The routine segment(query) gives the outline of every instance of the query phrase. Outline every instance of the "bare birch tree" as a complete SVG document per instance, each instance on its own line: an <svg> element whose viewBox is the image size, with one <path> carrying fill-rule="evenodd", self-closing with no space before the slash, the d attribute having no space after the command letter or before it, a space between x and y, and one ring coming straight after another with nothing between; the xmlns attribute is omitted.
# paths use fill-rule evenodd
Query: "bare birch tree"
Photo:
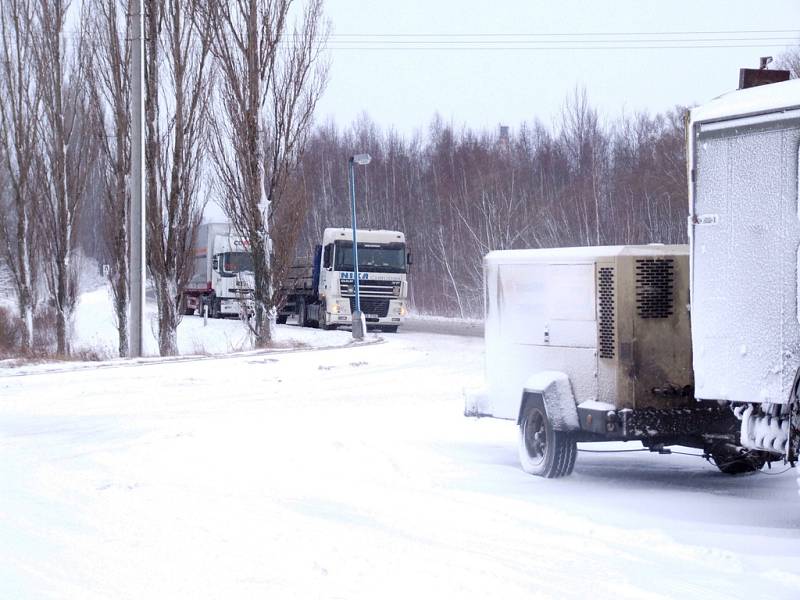
<svg viewBox="0 0 800 600"><path fill-rule="evenodd" d="M32 217L34 211L35 189L33 181L37 149L36 122L39 105L38 89L32 72L34 39L32 30L34 13L32 0L3 0L0 4L0 28L2 32L2 60L0 72L0 134L11 208L10 214L4 211L0 217L0 229L3 238L2 253L11 273L23 328L21 347L23 352L31 351L33 343L33 320L35 305Z"/></svg>
<svg viewBox="0 0 800 600"><path fill-rule="evenodd" d="M86 36L91 45L87 55L87 80L89 84L93 121L96 125L96 138L100 151L99 168L103 184L103 229L106 246L112 262L110 277L118 335L118 350L121 357L129 356L128 315L130 296L128 275L129 267L128 250L129 240L128 223L130 196L127 184L131 163L130 128L130 20L127 15L126 5L120 0L86 0L88 13L85 25Z"/></svg>
<svg viewBox="0 0 800 600"><path fill-rule="evenodd" d="M158 311L158 338L160 355L165 356L178 354L177 329L182 315L178 302L191 275L193 242L196 229L201 219L204 205L202 182L203 159L206 152L209 98L212 85L209 62L212 23L209 11L201 11L199 2L188 0L169 0L165 2L147 0L146 112L147 132L146 162L148 170L147 215L147 249L149 270L154 282ZM159 99L159 88L164 90L163 99Z"/></svg>
<svg viewBox="0 0 800 600"><path fill-rule="evenodd" d="M71 352L70 335L71 323L77 299L78 277L78 266L75 262L76 239L74 233L88 172L91 165L94 146L85 134L87 121L87 100L82 80L81 39L66 43L71 36L65 30L66 16L70 6L70 0L35 0L35 59L36 83L41 95L41 113L39 121L38 136L41 146L38 176L42 189L40 208L37 215L42 234L43 269L52 303L56 311L56 327L57 349L58 355L69 356Z"/></svg>
<svg viewBox="0 0 800 600"><path fill-rule="evenodd" d="M308 0L302 8L298 24L290 27L292 0L241 0L237 2L210 0L206 3L214 25L213 51L220 73L217 101L222 112L214 120L213 152L223 207L236 230L249 238L254 261L255 299L255 318L251 326L255 335L257 347L264 347L271 339L270 314L274 305L273 284L275 279L270 254L269 235L281 232L275 221L281 214L298 215L283 204L293 202L290 186L308 137L316 104L326 84L328 69L321 55L328 33L328 24L324 18L322 0ZM284 240L281 246L285 249L294 244Z"/></svg>

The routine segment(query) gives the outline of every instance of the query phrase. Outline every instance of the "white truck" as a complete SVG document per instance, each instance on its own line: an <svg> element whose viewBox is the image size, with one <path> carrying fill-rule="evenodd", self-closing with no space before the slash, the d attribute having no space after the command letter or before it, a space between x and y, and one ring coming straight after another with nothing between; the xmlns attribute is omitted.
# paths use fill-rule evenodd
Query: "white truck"
<svg viewBox="0 0 800 600"><path fill-rule="evenodd" d="M577 442L638 440L655 451L668 453L670 444L700 448L726 474L757 470L769 461L796 462L800 445L800 374L800 217L798 171L800 140L800 80L736 91L692 110L687 121L689 190L689 246L627 246L491 252L484 260L487 388L466 398L465 414L515 420L519 426L519 457L525 471L548 478L569 475L575 463Z"/></svg>
<svg viewBox="0 0 800 600"><path fill-rule="evenodd" d="M252 314L254 281L252 252L247 238L236 234L228 223L203 223L197 229L194 247L194 265L193 274L184 291L183 306L185 314L190 315L196 311L202 316L207 309L209 317L216 318L228 316L244 316Z"/></svg>
<svg viewBox="0 0 800 600"><path fill-rule="evenodd" d="M277 323L286 323L290 316L296 316L299 325L331 329L340 326L352 326L352 314L355 309L355 290L352 228L325 228L321 244L316 246L312 257L298 262L291 268L282 288L285 299L278 312ZM395 333L407 312L408 284L408 269L411 262L403 232L383 230L357 230L359 285L360 306L368 327Z"/></svg>

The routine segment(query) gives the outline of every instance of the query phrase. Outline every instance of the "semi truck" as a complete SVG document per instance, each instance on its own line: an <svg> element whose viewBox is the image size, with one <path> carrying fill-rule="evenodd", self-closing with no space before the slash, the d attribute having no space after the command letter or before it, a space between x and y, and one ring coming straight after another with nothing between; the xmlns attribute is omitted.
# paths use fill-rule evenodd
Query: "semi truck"
<svg viewBox="0 0 800 600"><path fill-rule="evenodd" d="M190 315L197 312L202 315L207 311L209 317L216 318L231 316L243 317L252 314L254 285L253 260L248 239L236 233L229 223L204 223L198 226L195 237L193 260L193 274L184 291L183 302L184 313Z"/></svg>
<svg viewBox="0 0 800 600"><path fill-rule="evenodd" d="M734 474L757 470L772 460L796 463L800 447L800 302L800 207L798 203L798 163L800 159L800 81L796 80L735 91L689 111L687 123L687 167L689 185L688 246L656 245L493 251L484 258L486 370L486 388L466 396L465 415L514 420L518 425L518 453L523 470L535 475L558 478L573 471L578 442L638 441L652 450L668 454L671 444L698 448L724 472Z"/></svg>
<svg viewBox="0 0 800 600"><path fill-rule="evenodd" d="M284 301L277 314L277 323L286 323L290 317L295 316L299 325L331 329L341 326L352 326L352 315L356 307L353 255L353 229L341 228L325 228L321 243L315 246L312 256L296 261L281 285ZM360 306L368 327L388 332L396 332L408 311L408 270L412 259L406 247L404 234L400 231L378 230L356 230L357 245Z"/></svg>

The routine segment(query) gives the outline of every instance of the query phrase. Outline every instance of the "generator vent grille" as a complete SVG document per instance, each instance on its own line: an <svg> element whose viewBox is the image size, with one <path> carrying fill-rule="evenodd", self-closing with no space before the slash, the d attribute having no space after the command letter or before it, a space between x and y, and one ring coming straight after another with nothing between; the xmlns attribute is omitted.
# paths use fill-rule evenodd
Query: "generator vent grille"
<svg viewBox="0 0 800 600"><path fill-rule="evenodd" d="M598 273L598 357L612 359L615 355L615 319L614 296L614 267L599 267Z"/></svg>
<svg viewBox="0 0 800 600"><path fill-rule="evenodd" d="M656 319L667 318L673 314L674 266L674 260L670 258L636 259L636 291L638 316L647 319Z"/></svg>

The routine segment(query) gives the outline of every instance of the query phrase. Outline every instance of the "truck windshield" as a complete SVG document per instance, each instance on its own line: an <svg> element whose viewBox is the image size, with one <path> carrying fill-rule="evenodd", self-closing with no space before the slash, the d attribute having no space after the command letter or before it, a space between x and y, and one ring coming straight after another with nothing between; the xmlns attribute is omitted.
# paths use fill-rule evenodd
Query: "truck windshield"
<svg viewBox="0 0 800 600"><path fill-rule="evenodd" d="M223 275L233 275L245 271L254 271L253 261L251 253L243 252L234 252L232 253L225 253L221 255L220 270Z"/></svg>
<svg viewBox="0 0 800 600"><path fill-rule="evenodd" d="M406 259L405 244L401 243L379 244L358 242L359 272L379 272L406 273ZM334 269L338 271L354 271L352 245L352 241L336 241L335 246L335 252Z"/></svg>

